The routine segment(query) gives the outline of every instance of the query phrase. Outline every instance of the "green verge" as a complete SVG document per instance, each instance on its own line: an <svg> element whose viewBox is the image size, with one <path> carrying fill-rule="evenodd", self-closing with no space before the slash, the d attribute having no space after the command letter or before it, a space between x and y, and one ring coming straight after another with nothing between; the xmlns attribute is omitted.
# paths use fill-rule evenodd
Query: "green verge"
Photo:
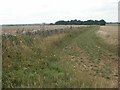
<svg viewBox="0 0 120 90"><path fill-rule="evenodd" d="M3 52L3 79L3 85L4 89L6 87L32 87L48 88L61 87L65 88L66 87L75 87L93 87L91 83L86 81L81 81L83 80L82 79L78 79L74 77L74 75L70 69L67 69L65 68L66 64L62 63L61 62L61 57L65 56L67 54L71 53L69 49L64 50L66 51L61 51L72 43L75 43L82 49L90 56L92 61L97 64L99 62L98 58L103 54L110 52L110 48L98 37L97 37L95 33L99 28L99 26L93 26L89 27L85 27L68 29L67 30L65 37L61 40L58 41L57 44L52 44L47 53L44 53L44 51L40 46L41 40L42 42L45 37L35 36L31 37L25 36L7 36L9 37L3 36L3 46L2 44ZM72 77L73 81L74 82L69 83ZM83 86L83 82L84 82L85 85ZM69 72L71 74L66 74ZM22 45L21 43L22 40Z"/></svg>

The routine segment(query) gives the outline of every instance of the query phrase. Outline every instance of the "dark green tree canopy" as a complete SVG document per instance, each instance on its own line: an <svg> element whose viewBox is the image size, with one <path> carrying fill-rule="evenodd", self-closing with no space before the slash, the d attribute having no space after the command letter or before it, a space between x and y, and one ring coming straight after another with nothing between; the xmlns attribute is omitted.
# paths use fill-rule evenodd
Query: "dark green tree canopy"
<svg viewBox="0 0 120 90"><path fill-rule="evenodd" d="M103 20L99 20L101 21L95 20L89 20L85 21L77 20L76 19L74 20L66 21L62 20L55 22L55 25L105 25L107 23Z"/></svg>

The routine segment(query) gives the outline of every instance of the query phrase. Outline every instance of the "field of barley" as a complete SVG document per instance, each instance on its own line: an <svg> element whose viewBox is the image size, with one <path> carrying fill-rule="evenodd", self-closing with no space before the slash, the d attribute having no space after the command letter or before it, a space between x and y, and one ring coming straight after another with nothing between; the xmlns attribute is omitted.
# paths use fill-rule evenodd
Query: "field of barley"
<svg viewBox="0 0 120 90"><path fill-rule="evenodd" d="M118 41L117 43L118 38L117 34L118 34L117 26L103 26L105 27L97 26L54 26L47 28L49 29L43 29L46 27L36 28L32 27L27 27L27 29L36 30L40 30L33 33L35 34L31 34L32 30L29 34L24 34L14 33L19 30L25 31L24 30L26 29L22 27L14 27L10 26L12 27L3 27L2 31L4 35L2 35L2 59L3 57L2 64L3 71L2 74L2 82L3 88L8 88L12 87L13 88L17 87L24 88L28 87L31 88L113 88L118 87L118 51L116 47L117 47ZM48 30L48 34L44 35L45 34L41 35L40 29L49 30L53 30L53 27L55 30L60 29L60 33L59 31L52 31L54 34L51 35ZM11 33L9 34L4 34L5 33Z"/></svg>

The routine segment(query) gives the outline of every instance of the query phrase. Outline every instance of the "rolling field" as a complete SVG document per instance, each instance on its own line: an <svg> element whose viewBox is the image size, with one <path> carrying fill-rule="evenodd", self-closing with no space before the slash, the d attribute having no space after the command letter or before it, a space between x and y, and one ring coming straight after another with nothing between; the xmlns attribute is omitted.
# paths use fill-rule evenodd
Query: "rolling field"
<svg viewBox="0 0 120 90"><path fill-rule="evenodd" d="M73 27L71 28L67 26L63 28L62 29L67 32L57 33L50 36L32 35L26 35L16 34L16 36L12 35L8 35L2 36L2 55L3 59L2 63L3 67L3 77L2 75L3 80L2 82L3 88L10 87L14 88L15 87L19 87L26 88L24 87L45 88L113 88L118 87L118 61L117 50L116 45L117 47L117 42L118 41L114 42L113 41L117 40L117 32L116 27L101 27L97 26L77 27ZM9 28L7 29L2 29L6 31L9 29ZM56 29L60 29L62 28L58 28ZM14 31L16 30L15 28Z"/></svg>
<svg viewBox="0 0 120 90"><path fill-rule="evenodd" d="M34 26L2 26L2 33L4 34L5 33L16 34L16 31L24 31L24 30L26 31L29 30L27 31L32 30L50 30L61 29L73 27L84 27L87 25L34 25L36 26L32 25Z"/></svg>

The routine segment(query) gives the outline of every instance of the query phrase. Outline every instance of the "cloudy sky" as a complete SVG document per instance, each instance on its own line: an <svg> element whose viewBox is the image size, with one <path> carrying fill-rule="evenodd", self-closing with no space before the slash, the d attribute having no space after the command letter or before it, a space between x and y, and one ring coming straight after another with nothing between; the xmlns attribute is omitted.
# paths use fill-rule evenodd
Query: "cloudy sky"
<svg viewBox="0 0 120 90"><path fill-rule="evenodd" d="M72 20L70 19L86 20L90 19L94 20L98 20L103 19L107 21L108 22L114 22L118 21L118 1L120 0L0 0L0 24L16 24L33 23L53 23L59 20Z"/></svg>

